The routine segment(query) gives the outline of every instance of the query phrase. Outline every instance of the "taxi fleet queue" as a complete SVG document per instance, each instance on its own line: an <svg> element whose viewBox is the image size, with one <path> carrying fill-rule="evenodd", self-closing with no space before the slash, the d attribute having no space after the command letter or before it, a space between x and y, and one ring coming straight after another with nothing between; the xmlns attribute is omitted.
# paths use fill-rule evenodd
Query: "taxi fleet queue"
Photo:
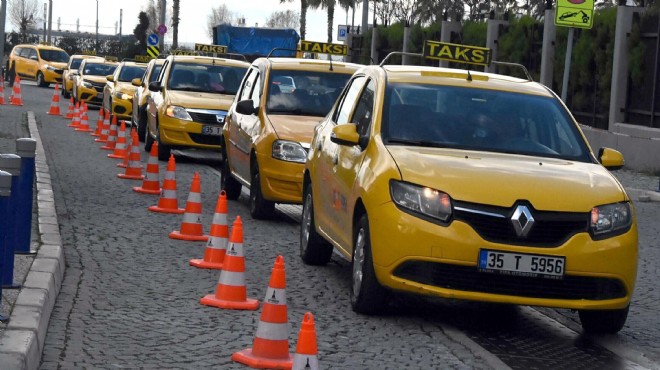
<svg viewBox="0 0 660 370"><path fill-rule="evenodd" d="M68 56L63 50L48 46L17 45L12 52L6 74L11 84L17 76L36 80L41 87L62 82L61 94L75 105L83 103L104 109L112 119L134 127L147 152L156 144L158 160L169 161L172 149L194 148L221 152L221 188L228 200L236 200L244 187L249 191L249 212L255 219L271 218L276 203L303 204L300 231L300 258L308 265L325 265L334 253L352 263L350 294L351 309L362 314L377 314L397 292L476 301L576 309L585 333L617 333L625 324L636 279L638 239L634 207L629 196L609 171L620 169L625 162L620 152L609 148L591 148L571 112L552 90L532 80L521 65L522 78L477 71L474 67L494 64L489 49L427 40L419 57L422 62L449 60L456 68L391 64L393 53L376 66L298 57L260 57L249 63L245 58L192 55L169 55L146 62L85 55ZM298 51L342 55L349 53L347 46L301 41ZM223 46L197 44L197 50L224 54Z"/></svg>

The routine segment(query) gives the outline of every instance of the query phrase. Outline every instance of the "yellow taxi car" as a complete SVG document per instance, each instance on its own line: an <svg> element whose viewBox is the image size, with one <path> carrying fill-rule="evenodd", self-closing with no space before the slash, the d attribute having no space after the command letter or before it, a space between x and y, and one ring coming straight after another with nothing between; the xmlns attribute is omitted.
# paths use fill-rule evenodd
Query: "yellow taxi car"
<svg viewBox="0 0 660 370"><path fill-rule="evenodd" d="M615 333L622 328L626 320L636 279L638 248L636 220L630 197L610 171L623 167L624 161L620 152L606 148L593 152L572 115L555 93L539 83L509 76L446 68L382 65L362 67L349 82L332 110L316 129L304 171L304 198L299 251L305 264L327 264L334 249L352 264L351 304L354 312L373 313L386 306L390 292L405 292L446 298L508 304L566 308L578 310L584 332ZM485 60L469 47L427 42L425 52L429 57L470 56L473 64Z"/></svg>
<svg viewBox="0 0 660 370"><path fill-rule="evenodd" d="M61 95L65 98L70 98L73 88L74 80L74 74L73 72L77 70L82 62L83 59L92 58L98 58L102 59L102 57L91 55L76 54L71 56L66 66L63 70L62 77L62 84Z"/></svg>
<svg viewBox="0 0 660 370"><path fill-rule="evenodd" d="M271 216L275 203L302 203L302 174L314 127L329 111L346 82L361 65L349 63L279 57L275 58L259 58L253 62L229 111L228 118L223 129L223 164L221 186L226 192L228 199L237 199L243 185L250 188L249 207L253 218L267 218Z"/></svg>
<svg viewBox="0 0 660 370"><path fill-rule="evenodd" d="M107 81L106 77L114 72L118 64L117 62L99 58L90 58L82 61L77 71L73 73L74 77L74 81L72 93L75 103L83 101L89 104L99 106L103 105L103 90Z"/></svg>
<svg viewBox="0 0 660 370"><path fill-rule="evenodd" d="M164 60L165 59L151 59L148 63L145 71L142 77L133 79L131 82L135 89L132 101L132 115L131 120L135 126L136 124L138 137L141 142L145 140L147 121L146 110L150 92L148 88L149 83L156 81L160 73Z"/></svg>
<svg viewBox="0 0 660 370"><path fill-rule="evenodd" d="M107 76L107 80L103 90L103 108L110 112L111 116L116 116L118 120L130 120L132 116L132 101L135 88L132 84L132 80L136 78L140 78L146 70L147 64L131 60L123 59L118 65L113 74Z"/></svg>
<svg viewBox="0 0 660 370"><path fill-rule="evenodd" d="M229 107L240 84L241 79L249 66L247 62L229 59L203 56L170 55L166 58L157 81L149 83L150 97L147 107L147 132L145 138L145 150L149 152L154 141L158 141L158 159L165 161L169 159L171 148L193 148L218 151L221 143L221 130Z"/></svg>
<svg viewBox="0 0 660 370"><path fill-rule="evenodd" d="M62 49L52 46L40 44L20 44L15 46L9 56L7 66L9 87L13 85L16 74L24 79L35 80L40 87L46 87L53 83L58 83L62 82L62 73L69 59L69 55Z"/></svg>

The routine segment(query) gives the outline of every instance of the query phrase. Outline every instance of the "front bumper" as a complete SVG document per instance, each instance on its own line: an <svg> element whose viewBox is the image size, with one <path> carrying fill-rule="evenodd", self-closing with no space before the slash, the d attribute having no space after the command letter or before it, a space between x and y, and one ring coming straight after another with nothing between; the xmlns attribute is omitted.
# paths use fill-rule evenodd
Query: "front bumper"
<svg viewBox="0 0 660 370"><path fill-rule="evenodd" d="M221 135L208 135L202 134L202 129L205 124L193 121L187 121L174 118L159 113L159 118L158 122L160 139L165 144L178 147L187 147L214 150L218 150L221 145ZM216 125L220 128L217 132L221 132L221 125Z"/></svg>
<svg viewBox="0 0 660 370"><path fill-rule="evenodd" d="M80 86L76 89L79 96L76 98L80 101L84 101L89 104L99 106L101 106L103 102L103 95L98 92L94 87L88 87Z"/></svg>
<svg viewBox="0 0 660 370"><path fill-rule="evenodd" d="M401 211L393 203L388 202L370 211L369 216L375 272L380 283L391 289L446 298L524 305L566 308L571 309L620 309L627 306L632 296L637 268L637 230L635 224L627 233L604 240L595 241L586 233L575 234L560 246L551 248L519 246L495 243L484 240L466 223L455 220L446 227L426 221ZM567 258L564 278L559 280L478 272L477 261L480 249L559 256Z"/></svg>
<svg viewBox="0 0 660 370"><path fill-rule="evenodd" d="M118 119L128 120L132 120L132 99L120 99L116 97L111 98L112 104L111 111L113 115L117 116Z"/></svg>
<svg viewBox="0 0 660 370"><path fill-rule="evenodd" d="M61 83L62 81L62 72L58 73L56 71L52 71L47 69L42 69L44 70L41 70L44 77L44 81L47 83Z"/></svg>
<svg viewBox="0 0 660 370"><path fill-rule="evenodd" d="M270 152L266 153L257 153L259 168L264 186L262 188L264 198L276 202L281 203L302 204L302 190L303 176L305 164L301 163L289 162L273 158Z"/></svg>

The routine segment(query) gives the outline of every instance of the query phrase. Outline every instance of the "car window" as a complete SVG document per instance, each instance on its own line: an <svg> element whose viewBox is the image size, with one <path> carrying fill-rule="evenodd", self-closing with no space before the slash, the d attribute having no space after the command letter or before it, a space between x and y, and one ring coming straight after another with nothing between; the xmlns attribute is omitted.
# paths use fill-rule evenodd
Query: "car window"
<svg viewBox="0 0 660 370"><path fill-rule="evenodd" d="M151 75L150 75L149 79L149 83L156 81L158 76L159 75L162 68L162 65L154 65L152 69Z"/></svg>
<svg viewBox="0 0 660 370"><path fill-rule="evenodd" d="M245 72L247 68L215 64L187 63L178 62L173 64L168 81L168 89L179 90L226 94L233 95L237 92L241 78Z"/></svg>
<svg viewBox="0 0 660 370"><path fill-rule="evenodd" d="M260 73L256 72L256 79L254 82L254 86L251 93L250 98L253 102L253 106L256 110L258 108L260 104L261 90L260 88L261 84L261 78Z"/></svg>
<svg viewBox="0 0 660 370"><path fill-rule="evenodd" d="M38 58L37 52L33 49L28 49L27 48L28 52L27 58L34 60L37 60Z"/></svg>
<svg viewBox="0 0 660 370"><path fill-rule="evenodd" d="M82 58L73 58L71 61L69 68L72 69L76 69L79 67L83 60Z"/></svg>
<svg viewBox="0 0 660 370"><path fill-rule="evenodd" d="M68 62L70 57L65 51L61 50L40 49L39 54L42 59L48 62L64 63Z"/></svg>
<svg viewBox="0 0 660 370"><path fill-rule="evenodd" d="M356 125L357 131L360 136L366 136L372 121L375 89L375 84L373 80L369 80L365 89L364 88L359 98L353 115L350 121Z"/></svg>
<svg viewBox="0 0 660 370"><path fill-rule="evenodd" d="M31 51L33 50L29 48L23 48L20 52L20 57L24 58L28 58L30 54L30 50Z"/></svg>
<svg viewBox="0 0 660 370"><path fill-rule="evenodd" d="M105 76L110 75L114 73L117 66L113 65L97 63L85 63L83 69L83 74L86 75Z"/></svg>
<svg viewBox="0 0 660 370"><path fill-rule="evenodd" d="M242 85L239 101L250 99L250 98L254 84L255 79L257 78L258 72L256 69L250 69L247 76L244 80L243 87Z"/></svg>
<svg viewBox="0 0 660 370"><path fill-rule="evenodd" d="M350 74L315 71L271 70L267 107L267 111L272 114L283 114L317 116L322 117L328 113L351 75Z"/></svg>
<svg viewBox="0 0 660 370"><path fill-rule="evenodd" d="M383 137L387 143L444 147L562 158L590 162L589 152L575 125L565 110L554 98L509 92L449 86L400 83L391 83L387 85L383 113Z"/></svg>
<svg viewBox="0 0 660 370"><path fill-rule="evenodd" d="M367 78L363 76L359 76L351 81L350 85L345 93L342 98L342 101L338 108L337 112L335 114L334 119L337 124L343 124L348 123L349 117L355 105L358 95L364 84Z"/></svg>
<svg viewBox="0 0 660 370"><path fill-rule="evenodd" d="M144 73L146 66L142 66L124 65L119 72L118 81L123 82L129 82L136 78L140 78Z"/></svg>
<svg viewBox="0 0 660 370"><path fill-rule="evenodd" d="M16 56L20 56L21 52L25 49L24 48L18 47L17 46L14 50L13 54Z"/></svg>

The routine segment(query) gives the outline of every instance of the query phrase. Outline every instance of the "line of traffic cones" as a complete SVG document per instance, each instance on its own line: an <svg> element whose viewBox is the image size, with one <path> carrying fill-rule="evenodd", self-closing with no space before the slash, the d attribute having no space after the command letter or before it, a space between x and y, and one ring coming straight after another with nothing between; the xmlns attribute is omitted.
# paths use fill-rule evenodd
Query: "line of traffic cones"
<svg viewBox="0 0 660 370"><path fill-rule="evenodd" d="M229 230L228 231L227 217L228 211L226 194L224 190L219 194L210 232L203 259L190 259L189 264L194 267L212 269L222 269L227 247Z"/></svg>
<svg viewBox="0 0 660 370"><path fill-rule="evenodd" d="M208 236L204 235L202 222L201 219L202 210L201 195L201 180L198 172L195 172L193 178L184 213L182 222L179 230L172 231L169 235L170 238L191 241L208 241Z"/></svg>
<svg viewBox="0 0 660 370"><path fill-rule="evenodd" d="M132 129L131 139L132 143L130 153L126 158L128 158L128 164L125 170L125 174L117 174L118 177L123 179L138 180L142 180L145 178L142 174L141 156L139 146L138 148L139 142L138 137L136 131Z"/></svg>
<svg viewBox="0 0 660 370"><path fill-rule="evenodd" d="M127 154L126 139L126 126L125 121L122 120L121 123L117 138L117 141L113 153L107 155L108 158L121 159L123 160Z"/></svg>
<svg viewBox="0 0 660 370"><path fill-rule="evenodd" d="M168 213L181 214L185 212L185 210L178 207L177 191L177 187L175 175L176 166L174 156L170 155L159 199L157 205L151 206L148 209L149 211L163 213Z"/></svg>
<svg viewBox="0 0 660 370"><path fill-rule="evenodd" d="M107 138L104 146L100 147L100 149L105 150L110 150L114 151L114 150L116 146L117 134L118 136L117 127L117 123L116 116L114 116L111 124L109 130L108 138Z"/></svg>
<svg viewBox="0 0 660 370"><path fill-rule="evenodd" d="M103 119L101 123L101 128L100 135L98 138L94 140L96 142L105 143L108 141L109 137L110 124L109 119L109 114L106 114ZM103 110L103 108L100 109Z"/></svg>
<svg viewBox="0 0 660 370"><path fill-rule="evenodd" d="M159 167L157 155L158 147L158 143L153 143L148 161L146 168L146 176L144 177L142 185L139 187L133 187L133 191L144 194L151 194L156 195L160 194L161 190L159 179Z"/></svg>

